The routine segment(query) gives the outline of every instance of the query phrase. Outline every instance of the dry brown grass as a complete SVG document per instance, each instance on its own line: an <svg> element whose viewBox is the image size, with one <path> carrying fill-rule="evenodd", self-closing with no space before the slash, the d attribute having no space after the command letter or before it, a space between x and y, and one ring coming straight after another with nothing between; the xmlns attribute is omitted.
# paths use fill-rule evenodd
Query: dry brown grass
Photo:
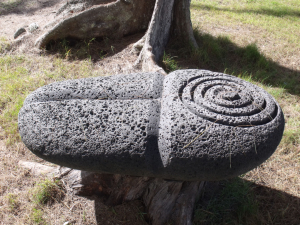
<svg viewBox="0 0 300 225"><path fill-rule="evenodd" d="M246 174L242 179L250 182L251 191L255 194L259 209L256 216L244 224L300 224L300 142L299 137L300 105L299 85L300 81L299 70L300 70L299 61L300 56L299 43L290 43L286 40L271 33L265 28L240 22L234 23L226 17L221 23L205 14L199 15L198 11L192 10L193 22L201 34L208 34L215 38L222 34L229 37L230 42L227 50L231 52L229 63L224 66L223 61L217 59L210 49L206 50L211 63L200 61L194 56L176 47L167 49L167 54L174 59L180 68L203 68L223 72L227 70L252 81L266 89L279 101L285 115L286 123L286 132L282 142L273 156L259 167ZM99 197L85 198L66 194L64 198L55 195L53 201L43 205L37 205L32 199L33 191L37 185L46 179L45 175L36 176L32 171L18 166L19 160L33 161L48 165L52 165L35 156L20 142L14 142L9 146L5 145L9 142L8 135L0 128L0 224L39 224L34 219L40 219L40 223L59 224L69 221L73 224L146 224L143 218L143 209L140 202L132 202L112 208L104 205ZM130 46L139 36L123 38L122 44L111 41L107 42L96 42L91 45L93 50L78 60L75 53L73 58L65 52L56 52L39 55L23 53L24 61L19 65L15 62L7 68L8 73L18 66L25 68L27 72L22 81L29 82L33 80L33 84L25 88L28 92L34 90L39 86L60 80L132 72L130 66L136 57L130 53ZM239 53L244 51L245 47L252 42L257 44L259 51L265 55L266 59L272 61L271 67L276 70L274 81L270 86L265 82L258 83L262 79L253 77L258 69L253 67L251 71L243 67ZM290 82L291 87L284 89L279 82ZM18 53L14 52L5 56L17 57ZM77 48L71 46L73 53L80 49L80 44ZM213 43L218 43L214 39L210 38ZM202 43L200 39L199 45L205 48ZM3 113L4 108L0 108L0 113ZM2 12L6 10L0 5ZM5 19L12 15L6 14ZM249 78L252 73L253 78ZM236 65L231 67L227 65Z"/></svg>

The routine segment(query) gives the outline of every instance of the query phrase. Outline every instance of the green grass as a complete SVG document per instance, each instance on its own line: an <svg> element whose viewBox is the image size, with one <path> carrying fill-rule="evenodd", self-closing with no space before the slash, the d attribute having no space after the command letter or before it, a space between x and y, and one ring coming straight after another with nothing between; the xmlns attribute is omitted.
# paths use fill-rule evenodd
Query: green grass
<svg viewBox="0 0 300 225"><path fill-rule="evenodd" d="M264 29L267 31L266 35L270 35L273 37L283 39L289 43L299 47L300 45L299 41L298 41L300 33L300 1L296 0L225 0L221 1L207 0L193 0L191 8L194 10L194 16L200 16L210 20L211 23L218 23L218 21L222 21L222 25L230 24L235 25L244 24L256 26Z"/></svg>
<svg viewBox="0 0 300 225"><path fill-rule="evenodd" d="M0 115L0 123L2 127L5 131L9 139L13 142L19 139L17 133L17 119L18 113L21 107L26 96L35 88L45 84L45 81L40 79L34 79L27 68L23 66L26 60L25 57L19 56L5 56L0 58L0 109L2 112Z"/></svg>
<svg viewBox="0 0 300 225"><path fill-rule="evenodd" d="M162 61L164 69L165 69L167 73L173 72L174 71L180 69L176 60L176 56L173 56L173 57L165 53L164 53L163 57L163 61Z"/></svg>
<svg viewBox="0 0 300 225"><path fill-rule="evenodd" d="M20 203L19 204L18 196L15 194L10 193L5 197L7 198L7 202L10 210L13 211L14 211L18 208Z"/></svg>
<svg viewBox="0 0 300 225"><path fill-rule="evenodd" d="M33 58L27 57L24 55L4 55L0 57L0 126L5 130L6 144L12 144L20 140L18 132L18 113L23 104L23 102L28 94L42 86L57 81L61 81L67 79L74 79L78 78L98 76L103 75L98 71L93 69L93 65L89 60L68 62L60 58L43 56Z"/></svg>
<svg viewBox="0 0 300 225"><path fill-rule="evenodd" d="M88 39L80 40L69 38L65 39L50 42L46 48L50 53L59 55L59 57L70 60L70 61L75 60L82 60L87 59L91 61L95 61L104 58L108 54L114 54L115 48L110 44L111 40L107 38L103 40L94 38Z"/></svg>
<svg viewBox="0 0 300 225"><path fill-rule="evenodd" d="M0 38L0 55L4 53L6 53L4 52L10 49L10 44L9 40L5 39L7 38L1 37Z"/></svg>
<svg viewBox="0 0 300 225"><path fill-rule="evenodd" d="M54 181L47 179L44 180L36 184L32 192L32 199L34 203L38 205L42 205L53 202L57 197L59 199L63 197L64 193L61 188L60 183L58 180Z"/></svg>
<svg viewBox="0 0 300 225"><path fill-rule="evenodd" d="M43 219L43 214L44 214L42 210L40 209L33 208L33 209L31 213L29 218L30 222L33 222L31 223L42 225L47 224L44 218Z"/></svg>

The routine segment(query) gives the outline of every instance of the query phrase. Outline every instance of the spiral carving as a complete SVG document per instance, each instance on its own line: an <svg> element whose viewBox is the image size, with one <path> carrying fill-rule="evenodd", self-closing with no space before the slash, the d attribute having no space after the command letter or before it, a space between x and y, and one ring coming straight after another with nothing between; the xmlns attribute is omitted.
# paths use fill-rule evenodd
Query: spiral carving
<svg viewBox="0 0 300 225"><path fill-rule="evenodd" d="M244 127L267 124L276 117L278 108L272 96L271 96L262 89L250 83L238 78L227 75L217 75L215 76L200 76L189 79L179 90L179 96L184 105L192 112L197 115L212 122L230 126L237 126Z"/></svg>

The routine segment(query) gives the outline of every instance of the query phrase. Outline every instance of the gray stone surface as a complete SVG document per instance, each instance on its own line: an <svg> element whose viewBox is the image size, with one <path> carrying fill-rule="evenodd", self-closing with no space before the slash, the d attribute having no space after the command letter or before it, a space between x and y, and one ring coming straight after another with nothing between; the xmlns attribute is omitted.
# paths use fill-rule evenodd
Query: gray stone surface
<svg viewBox="0 0 300 225"><path fill-rule="evenodd" d="M51 84L40 88L27 97L19 114L19 129L23 141L30 150L40 157L63 166L96 172L125 174L135 176L151 176L179 180L218 180L233 177L244 173L256 167L269 157L276 149L281 139L284 128L284 117L279 105L268 93L256 86L233 76L202 70L179 70L165 77L157 73L146 73L72 80Z"/></svg>
<svg viewBox="0 0 300 225"><path fill-rule="evenodd" d="M16 31L14 35L14 39L18 38L21 34L26 33L26 29L23 27L21 28L20 28Z"/></svg>
<svg viewBox="0 0 300 225"><path fill-rule="evenodd" d="M32 33L36 31L38 28L39 30L39 25L36 23L31 23L28 27L29 32Z"/></svg>

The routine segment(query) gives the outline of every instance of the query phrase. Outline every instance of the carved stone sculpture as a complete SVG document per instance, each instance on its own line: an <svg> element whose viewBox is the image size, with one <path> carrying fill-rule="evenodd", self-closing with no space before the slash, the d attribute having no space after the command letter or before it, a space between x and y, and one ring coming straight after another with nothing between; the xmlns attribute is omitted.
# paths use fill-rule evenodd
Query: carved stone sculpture
<svg viewBox="0 0 300 225"><path fill-rule="evenodd" d="M276 149L281 139L284 128L284 117L280 107L273 97L261 88L234 76L202 70L178 70L166 76L156 73L146 73L82 79L54 83L40 88L27 97L19 114L19 129L23 142L33 153L46 160L66 167L95 172L160 178L189 181L201 181L219 180L240 175L256 167L268 158Z"/></svg>

